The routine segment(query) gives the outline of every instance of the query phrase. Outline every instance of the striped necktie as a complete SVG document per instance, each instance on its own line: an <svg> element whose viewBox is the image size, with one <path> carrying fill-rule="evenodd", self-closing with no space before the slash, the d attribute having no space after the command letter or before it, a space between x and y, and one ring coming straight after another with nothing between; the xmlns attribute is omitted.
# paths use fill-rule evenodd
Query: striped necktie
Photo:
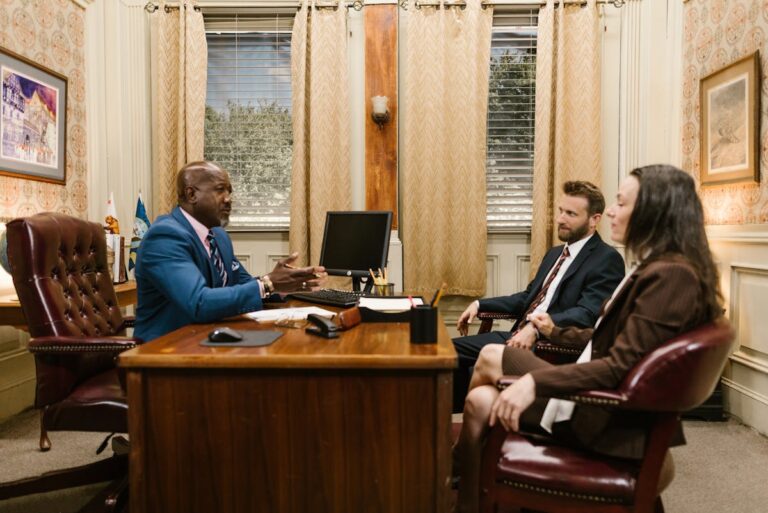
<svg viewBox="0 0 768 513"><path fill-rule="evenodd" d="M227 275L221 255L214 236L212 232L209 232L207 238L210 248L210 257L213 264L218 273L221 282L221 286L226 286L227 282Z"/></svg>
<svg viewBox="0 0 768 513"><path fill-rule="evenodd" d="M570 255L569 247L565 246L562 253L539 292L535 297L522 317L517 329L518 332L527 322L528 315L530 315L543 301L551 284L557 275L564 262Z"/></svg>

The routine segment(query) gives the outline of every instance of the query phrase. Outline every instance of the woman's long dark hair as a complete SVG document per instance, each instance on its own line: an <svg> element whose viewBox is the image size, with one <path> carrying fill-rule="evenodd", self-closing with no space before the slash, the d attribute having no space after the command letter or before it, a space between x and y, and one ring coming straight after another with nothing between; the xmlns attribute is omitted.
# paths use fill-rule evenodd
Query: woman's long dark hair
<svg viewBox="0 0 768 513"><path fill-rule="evenodd" d="M722 295L720 291L718 273L712 257L705 231L703 209L692 177L683 171L671 165L651 165L635 169L629 174L638 180L640 185L638 195L627 227L626 245L636 255L646 255L646 261L651 261L665 254L680 254L693 266L700 276L703 296L706 306L706 320L714 320L722 315Z"/></svg>

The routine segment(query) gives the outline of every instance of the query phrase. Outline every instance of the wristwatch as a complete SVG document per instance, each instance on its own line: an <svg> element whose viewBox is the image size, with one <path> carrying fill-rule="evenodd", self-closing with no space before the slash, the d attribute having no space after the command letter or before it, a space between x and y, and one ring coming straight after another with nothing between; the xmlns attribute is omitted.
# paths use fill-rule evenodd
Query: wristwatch
<svg viewBox="0 0 768 513"><path fill-rule="evenodd" d="M264 287L265 296L270 296L274 291L274 287L272 282L268 275L263 275L260 279Z"/></svg>

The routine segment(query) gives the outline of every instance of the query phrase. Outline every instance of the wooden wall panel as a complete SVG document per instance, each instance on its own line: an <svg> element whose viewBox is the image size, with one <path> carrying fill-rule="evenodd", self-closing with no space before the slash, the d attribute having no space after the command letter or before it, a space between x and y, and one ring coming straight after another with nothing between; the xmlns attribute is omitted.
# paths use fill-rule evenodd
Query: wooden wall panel
<svg viewBox="0 0 768 513"><path fill-rule="evenodd" d="M366 115L365 130L365 170L366 210L390 210L394 213L393 220L393 230L398 225L397 205L397 142L398 138L397 125L397 5L371 5L364 8L365 46L365 111ZM390 121L380 128L371 118L372 107L370 98L374 96L387 96L389 100Z"/></svg>

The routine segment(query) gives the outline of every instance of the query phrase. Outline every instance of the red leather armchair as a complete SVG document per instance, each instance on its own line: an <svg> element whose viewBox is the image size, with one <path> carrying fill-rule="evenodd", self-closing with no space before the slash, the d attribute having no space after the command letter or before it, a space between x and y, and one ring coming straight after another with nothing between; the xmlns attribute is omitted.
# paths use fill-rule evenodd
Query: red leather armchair
<svg viewBox="0 0 768 513"><path fill-rule="evenodd" d="M661 469L671 440L676 431L681 413L702 403L711 393L718 381L733 340L733 333L727 323L705 326L666 343L647 355L626 377L618 389L585 391L565 398L581 403L625 410L650 413L653 419L643 459L639 461L607 457L591 452L553 443L544 439L517 433L507 433L499 424L490 432L483 454L480 488L482 513L489 513L510 507L525 508L539 512L600 513L660 513L664 511L659 490ZM503 378L498 386L506 386L515 379Z"/></svg>
<svg viewBox="0 0 768 513"><path fill-rule="evenodd" d="M8 254L14 285L32 337L28 348L35 356L37 386L34 405L41 410L40 449L46 452L51 446L47 431L67 430L105 432L127 432L127 403L116 369L117 354L138 344L140 340L124 337L127 321L122 317L107 267L107 257L104 231L100 225L62 214L44 213L25 218L16 219L7 224ZM111 476L103 474L106 466L96 468L96 481L80 480L75 483L96 482ZM124 463L108 468L125 467Z"/></svg>

